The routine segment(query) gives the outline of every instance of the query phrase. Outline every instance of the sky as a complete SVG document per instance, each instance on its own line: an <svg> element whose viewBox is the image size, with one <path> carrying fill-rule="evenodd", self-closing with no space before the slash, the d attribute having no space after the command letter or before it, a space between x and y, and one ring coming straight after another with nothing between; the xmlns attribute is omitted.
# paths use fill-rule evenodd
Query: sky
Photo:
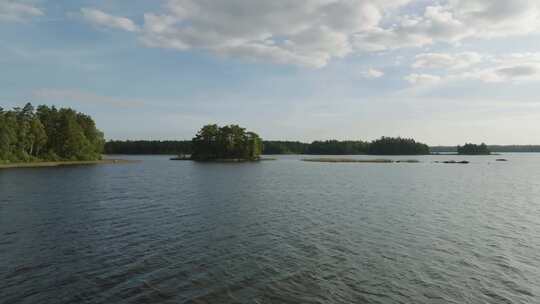
<svg viewBox="0 0 540 304"><path fill-rule="evenodd" d="M239 124L267 139L298 140L351 139L370 140L385 136L411 137L431 145L454 145L468 142L496 144L540 144L540 0L282 0L264 1L242 0L0 0L0 107L9 108L28 102L70 107L91 115L108 139L190 139L203 124Z"/></svg>

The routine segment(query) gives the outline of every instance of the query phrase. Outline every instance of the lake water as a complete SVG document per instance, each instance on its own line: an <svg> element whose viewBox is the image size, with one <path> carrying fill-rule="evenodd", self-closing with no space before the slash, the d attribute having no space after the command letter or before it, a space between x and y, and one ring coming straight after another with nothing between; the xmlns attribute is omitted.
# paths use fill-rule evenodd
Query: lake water
<svg viewBox="0 0 540 304"><path fill-rule="evenodd" d="M0 170L0 303L416 303L540 303L540 154L509 154L502 156L479 156L475 157L433 156L411 157L423 161L417 164L302 163L299 156L279 156L278 160L243 164L204 164L185 161L170 161L164 156L130 157L145 160L138 164L31 169ZM471 160L469 165L433 164L432 160ZM499 157L507 158L509 162L494 162Z"/></svg>

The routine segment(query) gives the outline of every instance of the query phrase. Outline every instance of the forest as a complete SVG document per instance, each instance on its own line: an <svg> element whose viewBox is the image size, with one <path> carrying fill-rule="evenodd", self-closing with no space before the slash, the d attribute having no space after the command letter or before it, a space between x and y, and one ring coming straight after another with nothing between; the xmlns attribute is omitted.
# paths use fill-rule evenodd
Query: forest
<svg viewBox="0 0 540 304"><path fill-rule="evenodd" d="M414 139L404 138L396 137L398 138L387 137L383 137L370 143L368 147L368 154L375 155L423 155L430 154L430 149L428 145L421 143L416 142Z"/></svg>
<svg viewBox="0 0 540 304"><path fill-rule="evenodd" d="M474 144L470 143L467 143L463 146L458 146L457 149L457 153L463 155L487 155L491 154L491 152L486 144L483 143L479 145Z"/></svg>
<svg viewBox="0 0 540 304"><path fill-rule="evenodd" d="M89 116L69 108L58 108L41 105L36 109L28 102L23 108L16 107L11 110L5 110L0 107L0 163L32 162L37 161L79 161L100 160L105 141L103 133L98 130L93 119Z"/></svg>
<svg viewBox="0 0 540 304"><path fill-rule="evenodd" d="M346 141L329 140L325 141L314 141L309 145L307 150L305 154L320 155L349 155L368 154L369 150L369 143L361 141Z"/></svg>
<svg viewBox="0 0 540 304"><path fill-rule="evenodd" d="M124 141L116 140L106 141L104 152L107 154L115 154L138 155L163 155L186 154L192 154L192 140L181 140L177 141L169 140L162 141L156 140L133 140L135 141L128 140Z"/></svg>
<svg viewBox="0 0 540 304"><path fill-rule="evenodd" d="M487 145L487 147L491 152L502 153L540 153L540 145ZM457 153L457 146L436 146L431 148L432 153Z"/></svg>
<svg viewBox="0 0 540 304"><path fill-rule="evenodd" d="M247 131L243 128L237 125L228 125L221 127L215 124L203 126L192 140L192 150L191 159L199 161L222 160L230 159L243 160L258 160L262 151L262 141L256 133Z"/></svg>
<svg viewBox="0 0 540 304"><path fill-rule="evenodd" d="M424 144L418 143L411 139L395 138L384 137L373 142L348 140L344 141L333 140L319 141L314 141L311 143L304 143L297 141L262 141L262 154L268 155L285 154L335 155L389 154L390 155L397 153L402 155L411 154L429 154L429 147ZM106 154L192 154L192 141L150 141L138 140L136 141L110 141L105 144Z"/></svg>
<svg viewBox="0 0 540 304"><path fill-rule="evenodd" d="M308 150L309 144L296 141L263 141L263 154L270 155L275 154L273 155L284 154L306 154Z"/></svg>
<svg viewBox="0 0 540 304"><path fill-rule="evenodd" d="M105 145L105 153L108 154L147 155L158 155L187 154L191 154L193 145L191 140L165 140L161 141L157 140L127 140L123 141L117 140L110 140ZM306 154L309 144L303 143L296 141L263 141L263 154Z"/></svg>

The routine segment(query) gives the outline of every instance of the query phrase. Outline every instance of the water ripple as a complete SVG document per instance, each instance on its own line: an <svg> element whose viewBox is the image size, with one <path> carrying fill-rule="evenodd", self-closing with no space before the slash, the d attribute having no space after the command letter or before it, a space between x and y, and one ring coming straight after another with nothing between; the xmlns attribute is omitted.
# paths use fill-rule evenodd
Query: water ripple
<svg viewBox="0 0 540 304"><path fill-rule="evenodd" d="M132 165L0 171L0 302L11 303L403 303L540 303L540 203L540 157L509 155L509 166L491 166L487 157L475 157L471 166L438 166L427 159L419 166L337 165L299 162L288 156L277 161L258 164L199 164L187 162L170 162L164 157L147 157L144 162Z"/></svg>

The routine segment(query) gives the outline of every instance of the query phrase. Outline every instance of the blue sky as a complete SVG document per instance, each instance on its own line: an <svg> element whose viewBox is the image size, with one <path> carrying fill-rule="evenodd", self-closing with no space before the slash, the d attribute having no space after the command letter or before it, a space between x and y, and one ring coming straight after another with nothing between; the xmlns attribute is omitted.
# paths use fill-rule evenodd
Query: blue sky
<svg viewBox="0 0 540 304"><path fill-rule="evenodd" d="M525 0L506 1L500 0L322 0L230 1L190 0L135 1L85 0L25 1L0 0L0 105L7 108L27 102L68 106L92 115L108 139L189 139L204 123L237 123L260 134L263 138L309 141L317 139L372 139L382 136L407 136L432 144L461 144L467 141L497 144L540 144L540 101L538 91L540 79L540 2Z"/></svg>

